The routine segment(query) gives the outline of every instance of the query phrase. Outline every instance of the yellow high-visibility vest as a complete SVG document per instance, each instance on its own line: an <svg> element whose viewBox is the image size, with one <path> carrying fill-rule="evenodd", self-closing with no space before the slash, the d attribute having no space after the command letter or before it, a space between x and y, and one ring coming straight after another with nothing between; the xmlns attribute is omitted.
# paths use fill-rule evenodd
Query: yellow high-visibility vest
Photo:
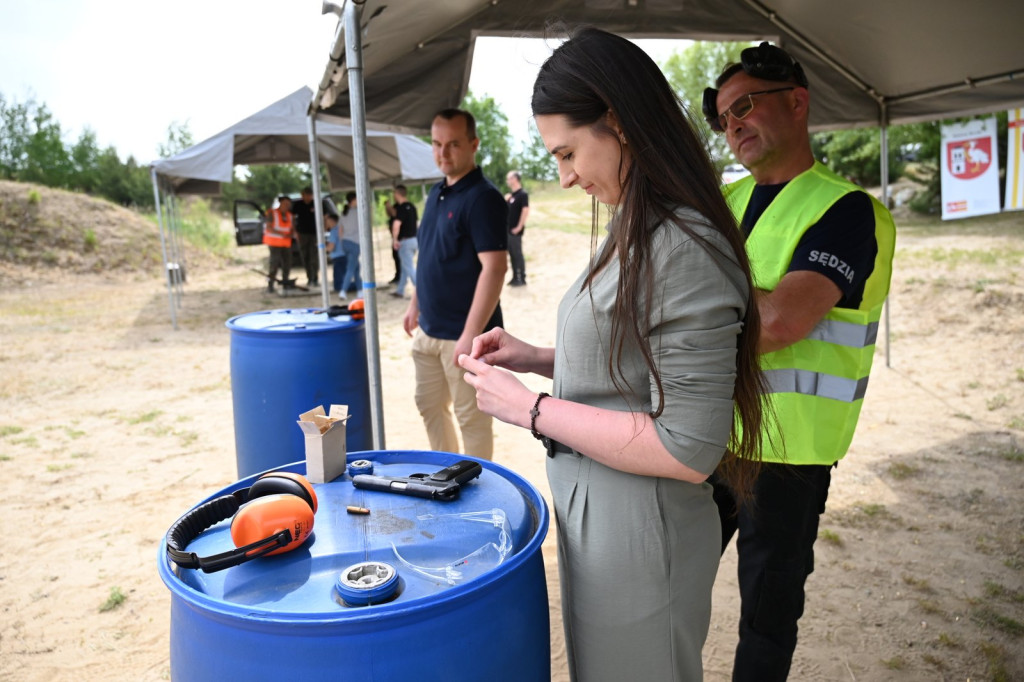
<svg viewBox="0 0 1024 682"><path fill-rule="evenodd" d="M853 437L868 382L882 308L889 290L896 229L890 212L872 196L877 247L873 269L866 282L862 300L856 309L832 308L806 338L782 349L761 355L761 365L769 382L774 419L769 419L763 461L830 465L844 457ZM772 291L787 271L798 242L838 199L851 192L863 191L817 162L809 169L789 182L761 215L746 242L755 288ZM742 219L753 192L755 181L751 175L725 187L726 198L738 222Z"/></svg>

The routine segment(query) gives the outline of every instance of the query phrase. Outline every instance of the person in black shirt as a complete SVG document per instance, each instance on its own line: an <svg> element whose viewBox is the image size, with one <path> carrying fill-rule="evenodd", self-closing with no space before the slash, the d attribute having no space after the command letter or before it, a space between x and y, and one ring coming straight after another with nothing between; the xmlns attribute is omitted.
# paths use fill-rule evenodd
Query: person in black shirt
<svg viewBox="0 0 1024 682"><path fill-rule="evenodd" d="M407 188L403 185L396 185L394 192L394 206L395 216L391 223L392 237L392 248L400 257L399 277L395 291L390 294L394 298L404 298L405 286L407 282L415 282L416 274L414 261L418 247L417 238L417 228L418 216L416 208L407 198Z"/></svg>
<svg viewBox="0 0 1024 682"><path fill-rule="evenodd" d="M513 272L512 279L507 283L511 286L522 286L526 284L525 273L525 263L522 247L522 239L530 209L528 195L522 187L520 172L510 171L506 177L506 183L512 192L505 196L508 207L508 227L509 231L508 246L511 267Z"/></svg>
<svg viewBox="0 0 1024 682"><path fill-rule="evenodd" d="M301 199L293 203L292 212L295 217L295 230L300 255L307 277L307 286L317 286L319 275L319 256L317 248L315 211L312 188L307 186L301 191Z"/></svg>

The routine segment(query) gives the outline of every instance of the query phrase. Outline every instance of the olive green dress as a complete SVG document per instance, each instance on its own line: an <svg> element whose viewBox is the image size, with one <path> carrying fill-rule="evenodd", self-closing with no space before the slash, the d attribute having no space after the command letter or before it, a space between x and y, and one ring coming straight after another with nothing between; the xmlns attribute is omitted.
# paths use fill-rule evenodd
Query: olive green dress
<svg viewBox="0 0 1024 682"><path fill-rule="evenodd" d="M638 680L691 682L702 679L701 651L708 632L712 589L720 557L720 524L710 485L622 473L590 459L584 453L557 454L546 464L557 523L563 614L569 668L572 679L581 682ZM692 212L677 213L712 243L712 254L674 224L661 225L653 232L654 302L649 316L648 340L661 374L666 405L654 425L664 446L676 459L703 473L712 473L724 452L732 424L737 340L749 294L742 274L727 243ZM625 400L608 375L611 315L619 273L617 258L586 289L580 290L587 273L583 273L559 305L553 396L611 410L651 412L657 389L637 347L627 348L622 365Z"/></svg>

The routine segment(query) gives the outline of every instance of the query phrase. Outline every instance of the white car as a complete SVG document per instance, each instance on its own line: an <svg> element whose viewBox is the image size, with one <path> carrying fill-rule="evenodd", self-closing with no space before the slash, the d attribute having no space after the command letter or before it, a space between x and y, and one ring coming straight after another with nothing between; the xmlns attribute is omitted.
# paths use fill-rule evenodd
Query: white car
<svg viewBox="0 0 1024 682"><path fill-rule="evenodd" d="M729 164L724 167L721 178L722 184L728 184L740 179L750 174L750 172L743 166L739 164Z"/></svg>

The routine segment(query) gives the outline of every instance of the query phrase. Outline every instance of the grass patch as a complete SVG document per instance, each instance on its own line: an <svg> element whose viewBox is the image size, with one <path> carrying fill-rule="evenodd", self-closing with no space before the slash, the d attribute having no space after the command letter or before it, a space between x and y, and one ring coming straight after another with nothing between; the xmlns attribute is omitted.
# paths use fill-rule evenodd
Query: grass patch
<svg viewBox="0 0 1024 682"><path fill-rule="evenodd" d="M1005 600L1018 603L1024 603L1024 592L1006 587L998 583L991 581L985 581L984 585L984 589L986 596Z"/></svg>
<svg viewBox="0 0 1024 682"><path fill-rule="evenodd" d="M906 661L900 656L898 655L892 658L881 660L882 664L887 668L891 670L903 670L906 666Z"/></svg>
<svg viewBox="0 0 1024 682"><path fill-rule="evenodd" d="M902 480L917 475L920 471L919 467L901 462L892 462L888 468L888 473L891 478L898 480Z"/></svg>
<svg viewBox="0 0 1024 682"><path fill-rule="evenodd" d="M981 643L980 649L986 659L987 665L987 673L990 679L994 682L1010 682L1012 678L1006 668L1005 656L1005 652L1000 646L989 643Z"/></svg>
<svg viewBox="0 0 1024 682"><path fill-rule="evenodd" d="M110 611L119 607L126 601L127 597L122 591L120 587L115 586L110 589L110 592L106 600L99 608L100 613Z"/></svg>
<svg viewBox="0 0 1024 682"><path fill-rule="evenodd" d="M843 547L844 543L838 533L829 529L819 529L818 538L822 541L837 547Z"/></svg>
<svg viewBox="0 0 1024 682"><path fill-rule="evenodd" d="M49 464L46 468L47 472L54 473L66 470L72 468L73 464L67 463L63 464Z"/></svg>
<svg viewBox="0 0 1024 682"><path fill-rule="evenodd" d="M937 640L940 645L947 648L960 648L962 645L959 639L947 633L939 633Z"/></svg>
<svg viewBox="0 0 1024 682"><path fill-rule="evenodd" d="M152 410L152 411L127 419L127 423L132 425L151 422L157 419L162 414L162 410Z"/></svg>
<svg viewBox="0 0 1024 682"><path fill-rule="evenodd" d="M936 591L930 585L928 580L923 578L918 578L915 576L905 574L902 577L904 583L922 592L933 593Z"/></svg>
<svg viewBox="0 0 1024 682"><path fill-rule="evenodd" d="M865 515L872 518L885 518L891 516L884 505L876 503L860 503L855 506Z"/></svg>
<svg viewBox="0 0 1024 682"><path fill-rule="evenodd" d="M0 426L0 437L6 437L10 435L15 435L23 432L23 427L11 425Z"/></svg>
<svg viewBox="0 0 1024 682"><path fill-rule="evenodd" d="M1003 394L998 394L986 400L986 406L989 411L993 411L1006 406L1009 402L1007 397Z"/></svg>
<svg viewBox="0 0 1024 682"><path fill-rule="evenodd" d="M191 243L202 248L215 253L226 254L233 245L234 241L230 234L220 229L220 220L211 210L209 201L205 199L194 199L184 203L185 207L180 223L181 233Z"/></svg>
<svg viewBox="0 0 1024 682"><path fill-rule="evenodd" d="M1013 636L1018 637L1024 634L1024 624L1011 617L1005 616L999 613L989 606L984 605L976 608L972 611L972 619L980 625L987 628L992 628Z"/></svg>

